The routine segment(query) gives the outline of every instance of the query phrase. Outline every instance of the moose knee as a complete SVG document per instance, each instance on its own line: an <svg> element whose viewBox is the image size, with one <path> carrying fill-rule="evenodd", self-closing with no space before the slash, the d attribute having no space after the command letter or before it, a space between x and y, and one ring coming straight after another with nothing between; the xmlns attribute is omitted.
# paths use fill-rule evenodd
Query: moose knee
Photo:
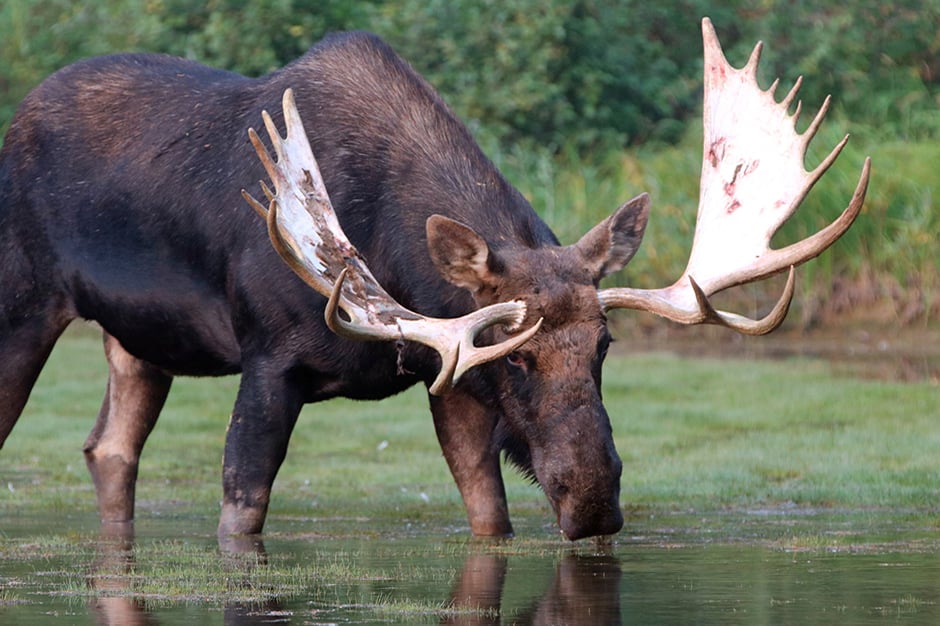
<svg viewBox="0 0 940 626"><path fill-rule="evenodd" d="M86 464L93 479L97 497L100 519L106 522L120 522L132 520L134 516L135 489L138 467L137 461L131 462L119 455L101 455L93 448L86 448L85 452Z"/></svg>

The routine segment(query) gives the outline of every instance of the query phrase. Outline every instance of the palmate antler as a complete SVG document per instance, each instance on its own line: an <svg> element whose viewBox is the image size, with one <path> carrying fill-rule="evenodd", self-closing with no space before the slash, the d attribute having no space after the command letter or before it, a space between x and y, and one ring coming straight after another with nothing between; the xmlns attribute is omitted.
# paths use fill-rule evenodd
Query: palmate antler
<svg viewBox="0 0 940 626"><path fill-rule="evenodd" d="M355 339L410 340L432 347L441 354L442 368L429 390L438 396L457 381L468 369L512 352L536 333L542 321L496 345L480 347L474 345L475 337L486 328L500 323L512 330L520 325L525 316L526 306L521 302L505 302L482 308L460 318L446 319L426 317L409 310L394 300L372 275L363 258L341 229L294 102L292 92L289 88L282 97L287 136L282 139L268 112L261 112L277 158L274 162L253 128L249 132L250 139L275 187L274 194L261 183L269 201L268 209L243 190L243 196L267 222L269 236L277 252L307 284L329 299L325 313L327 325L337 334ZM337 312L340 308L349 319L345 321Z"/></svg>
<svg viewBox="0 0 940 626"><path fill-rule="evenodd" d="M861 210L869 179L870 159L866 159L852 201L837 220L811 237L778 250L769 249L771 237L794 212L817 180L829 169L849 139L847 135L811 173L803 169L806 151L828 108L829 97L803 135L794 129L801 107L792 115L788 112L801 83L799 79L781 103L774 100L778 80L766 91L759 88L756 75L762 45L757 43L746 66L739 71L728 64L709 18L702 22L704 46L704 142L700 197L695 234L687 268L671 287L651 290L616 288L599 290L599 299L604 309L625 308L645 310L684 324L716 323L747 334L765 334L778 327L785 317L793 294L794 267L820 254L848 229ZM784 292L774 309L764 319L756 320L713 309L707 297L724 289L764 278L789 268L790 274Z"/></svg>

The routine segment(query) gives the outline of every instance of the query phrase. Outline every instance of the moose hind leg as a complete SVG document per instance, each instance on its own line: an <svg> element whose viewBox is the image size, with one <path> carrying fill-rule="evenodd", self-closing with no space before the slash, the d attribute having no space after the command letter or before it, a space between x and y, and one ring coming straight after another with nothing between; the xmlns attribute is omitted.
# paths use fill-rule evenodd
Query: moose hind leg
<svg viewBox="0 0 940 626"><path fill-rule="evenodd" d="M104 345L109 367L109 376L104 399L95 424L84 446L86 463L94 482L101 522L127 522L133 519L136 481L140 454L146 441L156 422L170 389L172 377L152 365L129 354L115 338L105 333Z"/></svg>
<svg viewBox="0 0 940 626"><path fill-rule="evenodd" d="M0 318L0 447L2 447L17 421L25 406L31 391L56 341L71 319L65 316L51 316L45 317L37 315L33 320L13 327L4 326L4 320ZM4 312L2 304L0 303L0 317Z"/></svg>

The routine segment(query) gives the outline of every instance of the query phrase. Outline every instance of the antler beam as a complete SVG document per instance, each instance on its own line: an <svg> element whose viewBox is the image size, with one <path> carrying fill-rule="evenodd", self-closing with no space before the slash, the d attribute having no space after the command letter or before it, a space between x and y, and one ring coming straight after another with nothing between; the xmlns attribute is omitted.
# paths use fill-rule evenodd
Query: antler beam
<svg viewBox="0 0 940 626"><path fill-rule="evenodd" d="M542 321L496 345L480 347L474 345L474 340L482 330L500 323L511 333L525 318L526 305L519 301L493 304L456 319L442 319L423 316L406 308L393 299L373 276L364 259L343 232L331 203L294 101L292 92L289 88L282 97L287 136L282 138L266 110L262 115L276 155L274 161L255 131L249 129L249 137L275 187L273 194L262 181L262 187L269 201L268 209L244 190L242 195L266 221L269 235L275 249L296 274L315 290L329 299L325 312L327 325L338 335L358 340L415 341L435 349L441 356L442 368L428 391L436 396L444 392L472 367L508 354L529 339L539 328ZM349 318L345 321L338 310Z"/></svg>
<svg viewBox="0 0 940 626"><path fill-rule="evenodd" d="M780 81L775 81L767 91L761 90L756 79L762 44L758 43L744 68L736 70L727 62L709 18L702 22L704 49L704 140L700 198L694 239L687 268L671 287L652 290L615 288L598 291L604 309L625 308L646 310L684 324L716 323L747 334L764 334L778 327L785 317L793 294L793 267L814 258L835 242L851 225L862 208L870 174L870 158L866 160L852 200L837 220L811 237L775 251L769 248L771 237L796 210L808 192L838 157L849 138L845 137L813 171L803 169L807 147L817 131L828 108L829 97L804 134L794 128L802 107L798 103L792 116L789 111L801 83L801 78L779 104L773 96ZM763 319L755 320L713 309L707 298L728 287L756 281L787 269L791 271L784 292L774 309Z"/></svg>

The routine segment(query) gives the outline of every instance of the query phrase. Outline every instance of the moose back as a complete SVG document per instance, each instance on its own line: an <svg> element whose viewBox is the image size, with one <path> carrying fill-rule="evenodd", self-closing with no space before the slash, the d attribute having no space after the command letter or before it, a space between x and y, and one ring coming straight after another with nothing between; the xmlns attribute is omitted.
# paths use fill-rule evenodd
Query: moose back
<svg viewBox="0 0 940 626"><path fill-rule="evenodd" d="M103 330L109 376L100 412L84 447L102 521L132 521L139 455L176 377L242 374L225 443L220 536L261 533L274 481L302 404L339 396L377 400L420 382L427 385L434 426L475 535L512 534L500 467L501 453L540 484L568 539L618 532L623 522L619 504L621 466L600 392L601 369L610 339L605 314L616 307L642 308L684 323L718 323L748 333L768 332L782 321L793 282L767 319L755 321L712 309L706 297L718 290L787 269L820 253L851 224L863 201L868 163L851 204L837 221L794 251L769 251L766 241L787 215L774 214L775 228L756 223L745 256L702 262L726 223L703 229L703 217L714 213L752 220L753 189L763 189L759 202L791 212L825 168L795 179L780 194L757 174L758 146L737 141L725 121L712 124L723 149L703 165L703 189L719 184L728 196L701 210L690 266L676 284L661 290L596 289L601 278L624 267L640 245L650 206L646 194L629 201L572 245L562 246L520 193L505 181L436 92L381 40L364 32L330 36L290 66L255 80L169 56L134 54L89 59L59 70L27 96L11 123L0 157L0 441L7 439L56 340L73 318L95 320ZM803 173L803 138L754 81L757 53L743 71L728 66L706 19L706 105L709 66L740 75L776 125L771 142L795 145L784 166ZM276 165L260 139L248 137L262 110L275 110L287 90L284 108L289 132L303 119L313 154L298 164L275 130L285 117L268 119ZM374 293L392 312L387 325L401 334L330 330L354 321L357 306L375 318ZM275 182L267 230L240 194L267 173ZM332 283L343 317L323 316ZM324 241L349 245L323 261ZM313 225L297 228L290 215L307 215ZM312 256L303 253L309 241L319 242ZM308 201L318 193L326 201L315 207Z"/></svg>

